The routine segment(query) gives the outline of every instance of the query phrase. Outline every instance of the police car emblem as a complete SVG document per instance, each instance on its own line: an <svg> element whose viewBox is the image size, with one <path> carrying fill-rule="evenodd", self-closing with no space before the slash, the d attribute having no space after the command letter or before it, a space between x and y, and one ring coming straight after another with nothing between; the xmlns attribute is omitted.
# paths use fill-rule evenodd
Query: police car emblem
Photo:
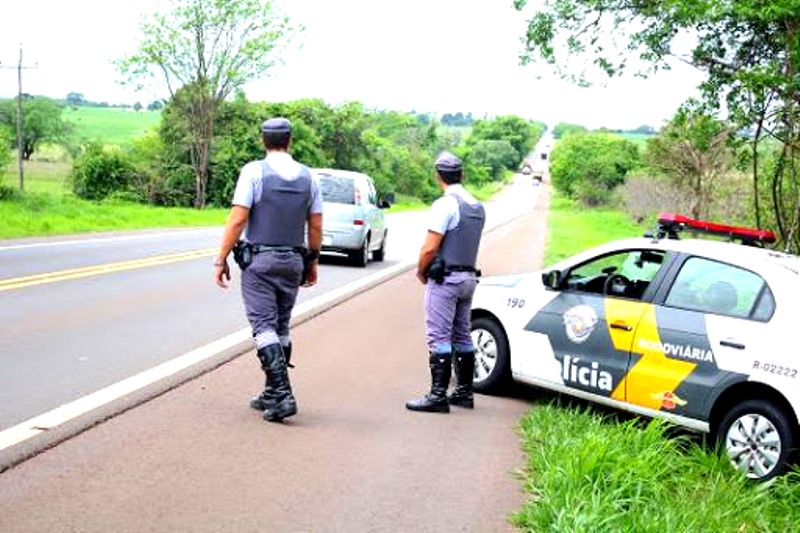
<svg viewBox="0 0 800 533"><path fill-rule="evenodd" d="M567 336L573 342L577 344L581 343L587 340L598 324L598 320L597 315L593 307L584 304L576 306L564 313L563 319Z"/></svg>

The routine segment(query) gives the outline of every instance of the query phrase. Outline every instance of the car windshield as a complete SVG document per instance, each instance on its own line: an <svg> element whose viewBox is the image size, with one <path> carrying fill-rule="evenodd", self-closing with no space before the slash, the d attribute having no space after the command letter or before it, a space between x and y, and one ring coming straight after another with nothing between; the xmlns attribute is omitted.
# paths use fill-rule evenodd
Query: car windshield
<svg viewBox="0 0 800 533"><path fill-rule="evenodd" d="M320 183L323 201L326 202L355 205L355 185L352 179L337 176L327 175L320 176Z"/></svg>

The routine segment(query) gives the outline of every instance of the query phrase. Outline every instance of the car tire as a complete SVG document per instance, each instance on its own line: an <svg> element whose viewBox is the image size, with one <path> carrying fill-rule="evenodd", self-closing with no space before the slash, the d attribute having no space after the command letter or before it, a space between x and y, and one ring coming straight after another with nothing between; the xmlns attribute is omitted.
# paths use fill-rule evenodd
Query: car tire
<svg viewBox="0 0 800 533"><path fill-rule="evenodd" d="M773 403L765 400L746 400L736 405L722 418L716 433L716 443L728 457L733 465L750 479L765 481L782 474L788 470L796 442L796 436L790 418L784 410Z"/></svg>
<svg viewBox="0 0 800 533"><path fill-rule="evenodd" d="M475 367L473 385L475 391L483 393L498 393L508 386L511 380L510 367L510 354L507 337L501 326L495 319L488 317L479 317L472 320L471 331L472 339L475 350Z"/></svg>
<svg viewBox="0 0 800 533"><path fill-rule="evenodd" d="M379 262L384 261L385 257L385 251L386 241L388 233L388 230L384 232L383 237L380 248L372 253L372 260Z"/></svg>
<svg viewBox="0 0 800 533"><path fill-rule="evenodd" d="M366 267L369 261L369 235L367 235L363 242L361 247L358 249L348 253L349 260L353 265L361 268Z"/></svg>

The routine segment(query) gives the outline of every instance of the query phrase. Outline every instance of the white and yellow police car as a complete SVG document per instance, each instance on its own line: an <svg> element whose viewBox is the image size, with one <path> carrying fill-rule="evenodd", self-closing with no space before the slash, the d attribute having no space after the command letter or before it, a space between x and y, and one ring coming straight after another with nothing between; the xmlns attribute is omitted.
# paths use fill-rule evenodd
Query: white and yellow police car
<svg viewBox="0 0 800 533"><path fill-rule="evenodd" d="M732 463L749 478L765 480L787 471L800 440L800 351L796 329L800 324L800 257L767 249L776 239L771 232L710 223L662 212L657 230L643 237L610 242L562 261L543 272L482 278L473 299L472 334L476 347L475 389L479 392L498 392L512 380L565 393L645 416L666 418L683 427L708 433L724 447ZM689 231L726 236L729 242L705 238L684 238Z"/></svg>

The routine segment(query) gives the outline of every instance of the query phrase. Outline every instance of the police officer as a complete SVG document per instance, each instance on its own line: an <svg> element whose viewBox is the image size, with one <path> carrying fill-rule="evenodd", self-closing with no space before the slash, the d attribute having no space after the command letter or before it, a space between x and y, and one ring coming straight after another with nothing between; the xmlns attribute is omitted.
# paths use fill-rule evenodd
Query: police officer
<svg viewBox="0 0 800 533"><path fill-rule="evenodd" d="M250 323L260 365L266 376L265 389L250 401L250 406L262 412L265 420L280 421L297 413L296 401L291 388L287 367L292 349L289 332L289 324L298 291L305 273L305 287L317 282L317 259L321 245L322 223L322 201L319 186L307 167L295 161L289 153L292 127L286 118L270 118L261 125L261 136L266 152L265 159L248 163L242 168L236 187L218 255L214 263L216 283L224 289L231 278L227 259L243 232L252 261L249 265L242 264L241 288L247 317ZM306 249L306 227L308 244Z"/></svg>
<svg viewBox="0 0 800 533"><path fill-rule="evenodd" d="M471 302L477 283L476 261L485 219L484 207L462 186L462 162L450 152L441 152L435 163L437 181L445 193L432 204L427 235L418 258L417 277L425 286L426 333L432 384L429 394L405 403L408 410L432 412L449 412L451 404L472 409L474 405L472 389L475 358L471 334ZM449 398L447 393L453 366L457 383Z"/></svg>

